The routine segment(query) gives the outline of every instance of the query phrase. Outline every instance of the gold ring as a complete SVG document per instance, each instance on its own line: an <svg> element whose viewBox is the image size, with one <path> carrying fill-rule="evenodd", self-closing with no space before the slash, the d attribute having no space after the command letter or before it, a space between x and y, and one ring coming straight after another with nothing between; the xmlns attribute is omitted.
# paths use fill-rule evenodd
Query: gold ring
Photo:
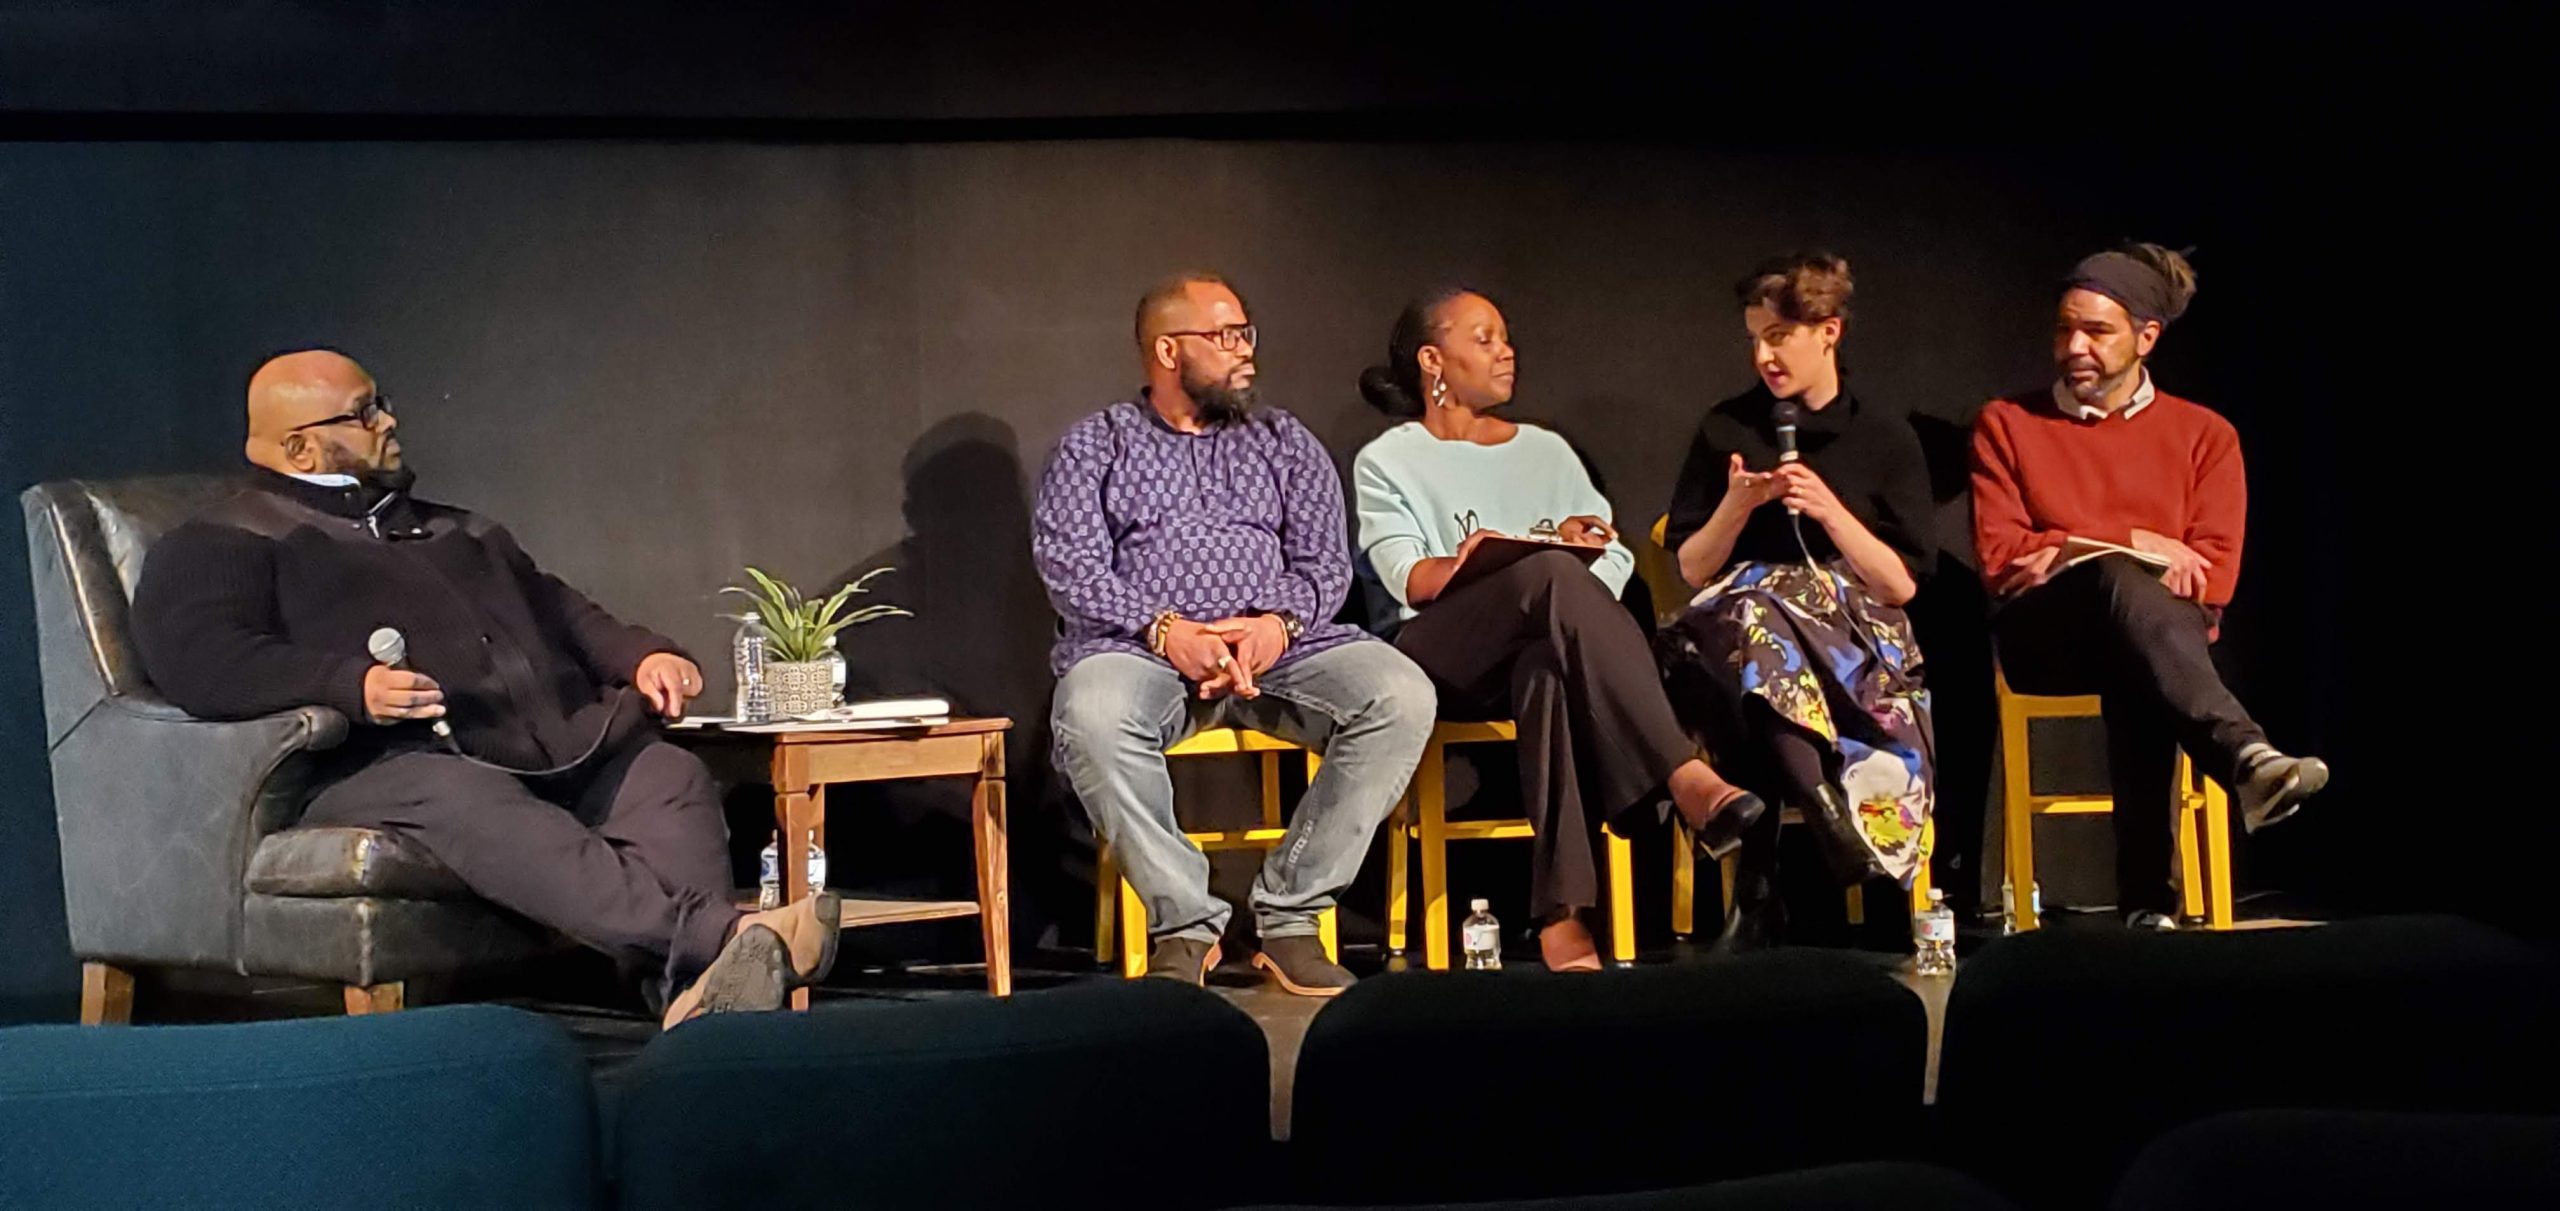
<svg viewBox="0 0 2560 1211"><path fill-rule="evenodd" d="M1222 655L1217 662L1215 667L1221 670L1223 670L1231 666L1232 662L1232 657Z"/></svg>

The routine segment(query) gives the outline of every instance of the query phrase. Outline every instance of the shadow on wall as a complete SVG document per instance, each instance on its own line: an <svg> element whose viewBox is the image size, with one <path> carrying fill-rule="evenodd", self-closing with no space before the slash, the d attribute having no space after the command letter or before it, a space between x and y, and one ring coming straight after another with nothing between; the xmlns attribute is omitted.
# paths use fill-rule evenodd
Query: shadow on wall
<svg viewBox="0 0 2560 1211"><path fill-rule="evenodd" d="M869 601L903 606L914 614L849 629L838 641L848 663L847 700L925 694L948 698L956 713L1008 717L1007 779L1018 939L1034 940L1051 920L1080 920L1090 910L1079 900L1064 908L1058 879L1071 847L1051 806L1048 712L1054 681L1046 669L1054 618L1032 562L1026 474L1017 436L1005 421L970 412L945 419L921 435L902 461L904 540L854 562L822 586L829 593L875 567L895 568L872 582ZM868 869L884 858L912 868L914 855L929 855L935 882L956 897L973 896L968 794L955 783L875 788L886 811L865 814L851 847L839 841L831 814L830 858L848 881L895 882L917 871ZM974 926L953 932L952 947L974 953L977 943ZM872 818L894 832L874 835ZM837 794L862 803L850 786ZM1092 866L1087 842L1080 869Z"/></svg>

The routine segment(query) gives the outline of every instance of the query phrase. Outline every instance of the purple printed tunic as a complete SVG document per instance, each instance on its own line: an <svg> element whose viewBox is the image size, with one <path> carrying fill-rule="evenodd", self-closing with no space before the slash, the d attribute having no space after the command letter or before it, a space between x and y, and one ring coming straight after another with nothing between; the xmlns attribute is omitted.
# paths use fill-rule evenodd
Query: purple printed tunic
<svg viewBox="0 0 2560 1211"><path fill-rule="evenodd" d="M1305 626L1279 663L1365 637L1358 629L1333 622L1348 589L1350 566L1340 477L1328 453L1306 427L1285 412L1261 407L1239 421L1190 436L1168 426L1145 401L1122 401L1076 423L1062 436L1043 473L1034 509L1033 554L1063 627L1050 661L1059 676L1085 657L1115 650L1149 657L1144 632L1156 614L1169 608L1199 622L1259 612L1293 612Z"/></svg>

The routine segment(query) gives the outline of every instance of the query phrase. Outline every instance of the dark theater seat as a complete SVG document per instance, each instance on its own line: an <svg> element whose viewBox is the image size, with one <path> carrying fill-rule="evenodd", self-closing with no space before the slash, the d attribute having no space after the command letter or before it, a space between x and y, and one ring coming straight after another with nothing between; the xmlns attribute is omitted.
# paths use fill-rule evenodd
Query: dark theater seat
<svg viewBox="0 0 2560 1211"><path fill-rule="evenodd" d="M2215 1116L2175 1130L2145 1149L2119 1185L2112 1204L2116 1211L2260 1211L2280 1207L2560 1207L2560 1118L2336 1111L2249 1111Z"/></svg>
<svg viewBox="0 0 2560 1211"><path fill-rule="evenodd" d="M2238 933L2037 932L2002 940L1962 966L1950 995L1941 1054L1938 1107L1970 1170L2036 1205L2095 1205L2142 1146L2178 1125L2222 1111L2278 1107L2533 1114L2560 1110L2560 971L2544 955L2495 930L2453 918L2407 917Z"/></svg>
<svg viewBox="0 0 2560 1211"><path fill-rule="evenodd" d="M1871 961L1830 951L1772 952L1699 964L1564 976L1541 971L1406 973L1363 981L1320 1014L1306 1033L1293 1094L1291 1145L1303 1197L1360 1202L1538 1197L1676 1187L1842 1161L1905 1158L1914 1152L1928 1039L1921 1001ZM1485 1163L1465 1160L1490 1145L1498 1155Z"/></svg>
<svg viewBox="0 0 2560 1211"><path fill-rule="evenodd" d="M495 1006L454 1006L373 1017L165 1027L27 1027L0 1031L0 1207L62 1209L464 1208L485 1207L562 1211L599 1207L597 1120L587 1062L565 1030L537 1015Z"/></svg>
<svg viewBox="0 0 2560 1211"><path fill-rule="evenodd" d="M628 1068L612 1107L618 1204L629 1211L714 1211L721 1208L1204 1207L1271 1168L1268 1054L1261 1030L1244 1013L1204 990L1163 980L1103 982L994 1000L974 998L891 1005L828 1005L808 1014L746 1014L697 1020L653 1041Z"/></svg>
<svg viewBox="0 0 2560 1211"><path fill-rule="evenodd" d="M1877 1162L1836 1166L1686 1188L1522 1201L1404 1206L1401 1211L2007 1211L2013 1206L1976 1181L1946 1169L1900 1162ZM1255 1211L1312 1211L1316 1208L1255 1208Z"/></svg>

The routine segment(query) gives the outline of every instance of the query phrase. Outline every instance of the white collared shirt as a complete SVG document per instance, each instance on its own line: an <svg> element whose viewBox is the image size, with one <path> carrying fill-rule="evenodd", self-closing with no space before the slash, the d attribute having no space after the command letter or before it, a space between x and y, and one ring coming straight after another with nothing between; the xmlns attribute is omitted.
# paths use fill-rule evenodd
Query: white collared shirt
<svg viewBox="0 0 2560 1211"><path fill-rule="evenodd" d="M342 473L319 473L315 474L297 473L287 473L296 479L320 486L332 488L344 488L356 486L359 482L356 477Z"/></svg>
<svg viewBox="0 0 2560 1211"><path fill-rule="evenodd" d="M2052 395L2057 408L2065 415L2084 420L2097 421L2107 418L2111 414L2099 407L2083 403L2071 393L2066 382L2057 380L2052 389ZM2126 405L2112 414L2129 419L2149 405L2155 397L2154 386L2145 367L2140 383Z"/></svg>

